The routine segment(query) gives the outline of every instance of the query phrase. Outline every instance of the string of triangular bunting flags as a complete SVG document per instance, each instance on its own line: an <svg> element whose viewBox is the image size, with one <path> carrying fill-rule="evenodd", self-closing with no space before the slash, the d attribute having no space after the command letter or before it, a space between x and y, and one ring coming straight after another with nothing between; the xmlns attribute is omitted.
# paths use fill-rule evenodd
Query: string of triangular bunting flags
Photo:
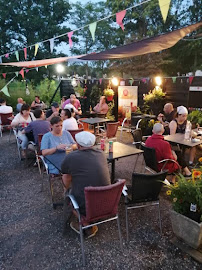
<svg viewBox="0 0 202 270"><path fill-rule="evenodd" d="M72 37L75 31L81 30L82 29L88 27L92 37L93 41L95 41L95 34L98 21L99 22L107 19L116 15L116 22L122 29L124 32L124 27L123 20L126 14L126 11L135 8L151 1L153 0L146 0L144 1L126 9L121 11L114 14L112 14L97 21L79 28L74 30L67 33L62 34L52 38L41 41L35 44L29 45L28 47L24 47L24 48L17 51L7 53L0 56L0 63L2 63L2 61L3 57L8 58L9 58L10 54L15 54L17 61L21 61L20 60L19 52L22 51L24 52L24 59L27 60L27 49L30 48L34 47L34 56L36 56L40 45L46 42L50 42L50 51L52 54L54 47L54 43L55 39L57 39L63 36L67 35L67 36L69 40L69 47L72 48L73 44ZM168 13L171 0L159 0L159 5L163 19L164 23L165 23Z"/></svg>

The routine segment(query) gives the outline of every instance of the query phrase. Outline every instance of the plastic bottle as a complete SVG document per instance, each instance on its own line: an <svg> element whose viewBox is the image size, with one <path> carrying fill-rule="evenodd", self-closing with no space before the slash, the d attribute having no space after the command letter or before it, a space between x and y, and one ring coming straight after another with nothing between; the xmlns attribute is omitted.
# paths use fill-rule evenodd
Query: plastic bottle
<svg viewBox="0 0 202 270"><path fill-rule="evenodd" d="M191 138L191 128L192 126L190 121L187 121L185 132L185 138L184 136L185 140L190 140Z"/></svg>

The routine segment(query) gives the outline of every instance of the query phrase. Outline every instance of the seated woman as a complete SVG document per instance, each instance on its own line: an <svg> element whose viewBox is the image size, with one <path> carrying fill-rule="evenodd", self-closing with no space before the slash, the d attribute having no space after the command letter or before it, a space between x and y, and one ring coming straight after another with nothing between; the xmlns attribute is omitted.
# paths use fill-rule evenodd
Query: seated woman
<svg viewBox="0 0 202 270"><path fill-rule="evenodd" d="M178 108L177 106L177 114L175 119L170 122L169 127L170 131L170 135L172 135L176 133L180 133L184 134L186 129L187 122L187 118L188 112L187 108L183 106L179 106ZM187 167L187 165L184 159L180 154L176 152L176 153L178 156L178 160L182 161L181 162L182 167L187 168L186 171L186 175L190 175L191 173ZM190 151L189 164L190 165L192 165L194 160L196 149L195 147L192 147Z"/></svg>
<svg viewBox="0 0 202 270"><path fill-rule="evenodd" d="M63 109L61 112L61 117L63 121L63 126L62 130L76 130L78 129L78 125L76 120L73 116L74 112L72 108L71 111L68 109Z"/></svg>
<svg viewBox="0 0 202 270"><path fill-rule="evenodd" d="M26 135L22 133L23 129L27 127L29 123L36 120L36 119L31 111L30 113L30 106L27 104L23 104L21 108L21 109L20 113L17 114L12 121L11 124L12 127L18 127L18 138L19 138L21 142L22 152L22 157L25 157L25 150L27 146L28 142L28 139Z"/></svg>
<svg viewBox="0 0 202 270"><path fill-rule="evenodd" d="M72 150L77 149L77 145L76 143L69 132L64 130L63 132L62 127L62 120L59 116L55 116L50 120L51 128L52 131L45 134L42 139L41 144L42 155L44 156L53 154L60 151L65 151L67 146L67 145L71 144ZM49 173L54 174L59 174L58 170L54 165L47 161L48 166L49 170Z"/></svg>

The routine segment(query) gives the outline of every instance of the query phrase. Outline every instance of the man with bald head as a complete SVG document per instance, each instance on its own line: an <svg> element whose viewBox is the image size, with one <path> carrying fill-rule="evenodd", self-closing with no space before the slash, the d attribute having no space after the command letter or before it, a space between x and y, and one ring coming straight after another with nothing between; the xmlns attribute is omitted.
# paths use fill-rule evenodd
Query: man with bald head
<svg viewBox="0 0 202 270"><path fill-rule="evenodd" d="M162 114L160 113L157 118L164 126L171 122L175 117L175 111L172 104L170 103L166 103L164 106L164 114Z"/></svg>
<svg viewBox="0 0 202 270"><path fill-rule="evenodd" d="M147 147L154 148L156 152L156 157L157 161L159 161L165 159L171 159L176 161L177 159L177 157L174 151L173 152L170 145L166 140L165 142L164 138L162 134L164 133L164 128L162 124L160 123L156 123L153 127L153 135L146 140L145 144ZM179 167L176 163L172 162L168 162L165 166L164 169L169 171L167 172L171 173L176 172L179 168ZM161 170L164 164L165 163L160 163L162 164L158 164L158 167L159 171ZM170 182L174 181L174 177L170 177L172 178L168 180L172 181Z"/></svg>

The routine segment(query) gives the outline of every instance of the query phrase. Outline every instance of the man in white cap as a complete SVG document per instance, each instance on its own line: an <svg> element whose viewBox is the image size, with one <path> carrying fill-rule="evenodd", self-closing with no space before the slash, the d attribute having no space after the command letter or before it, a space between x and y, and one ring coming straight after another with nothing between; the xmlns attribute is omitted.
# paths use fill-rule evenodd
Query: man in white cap
<svg viewBox="0 0 202 270"><path fill-rule="evenodd" d="M61 167L63 175L63 180L65 188L68 190L71 185L70 193L73 194L79 206L79 209L82 215L85 215L85 203L84 188L88 186L104 186L110 184L110 177L106 158L103 152L94 149L93 146L95 143L96 137L91 132L83 131L76 134L75 137L79 149L68 154L65 159ZM89 230L85 232L88 234L88 238L94 236L98 230L96 226L94 226ZM78 222L71 222L70 227L79 234L79 227Z"/></svg>
<svg viewBox="0 0 202 270"><path fill-rule="evenodd" d="M188 112L187 108L183 106L179 106L178 108L177 106L177 115L175 119L171 121L169 125L170 131L170 135L177 134L175 133L180 133L185 134L186 127L188 122L187 119ZM190 151L189 161L189 165L192 165L194 160L196 151L196 147L192 147ZM191 176L191 173L190 174Z"/></svg>

